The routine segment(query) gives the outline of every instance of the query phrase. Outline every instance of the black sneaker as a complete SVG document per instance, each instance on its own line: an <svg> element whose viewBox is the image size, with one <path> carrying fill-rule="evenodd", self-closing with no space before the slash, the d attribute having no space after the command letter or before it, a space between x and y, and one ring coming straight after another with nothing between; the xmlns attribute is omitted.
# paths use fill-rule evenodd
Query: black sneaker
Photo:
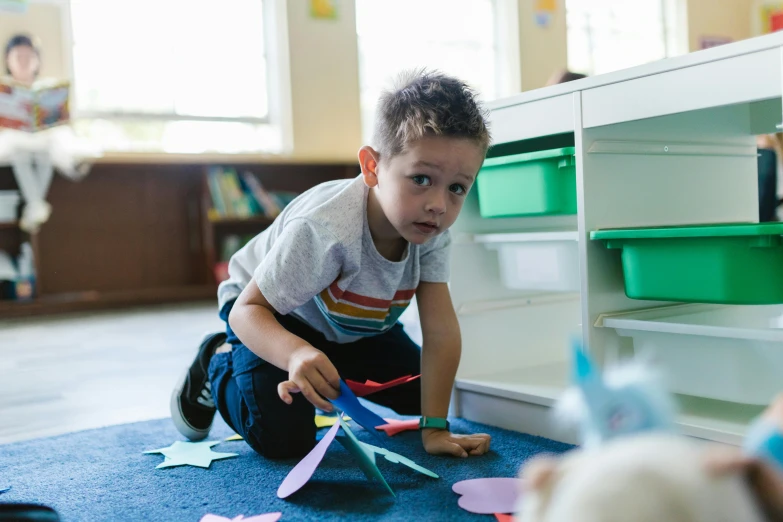
<svg viewBox="0 0 783 522"><path fill-rule="evenodd" d="M183 378L173 390L170 403L171 416L175 426L180 433L191 440L202 440L208 436L216 410L211 393L211 384L207 372L210 360L216 349L226 342L226 333L215 333L207 336L202 343L195 359Z"/></svg>

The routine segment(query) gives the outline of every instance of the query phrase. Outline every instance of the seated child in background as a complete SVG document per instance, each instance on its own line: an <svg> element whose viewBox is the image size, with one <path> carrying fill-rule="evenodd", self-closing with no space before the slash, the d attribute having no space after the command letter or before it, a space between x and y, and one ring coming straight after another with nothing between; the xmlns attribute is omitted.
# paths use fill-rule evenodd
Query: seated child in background
<svg viewBox="0 0 783 522"><path fill-rule="evenodd" d="M482 165L490 139L486 119L473 91L465 83L442 74L423 71L402 76L398 85L379 100L373 144L359 149L360 177L320 184L292 201L270 227L230 258L229 277L218 289L220 316L226 323L226 333L207 336L183 380L173 392L171 405L173 422L182 434L195 441L207 436L217 407L225 421L259 453L270 458L301 457L315 445L314 408L332 411L330 400L339 397L339 379L386 381L406 375L421 374L421 379L371 395L373 401L406 415L423 415L422 443L427 452L465 457L487 453L490 441L488 434L452 435L445 420L461 350L459 327L448 290L450 228L455 221ZM396 320L416 295L423 333L423 348L413 343Z"/></svg>

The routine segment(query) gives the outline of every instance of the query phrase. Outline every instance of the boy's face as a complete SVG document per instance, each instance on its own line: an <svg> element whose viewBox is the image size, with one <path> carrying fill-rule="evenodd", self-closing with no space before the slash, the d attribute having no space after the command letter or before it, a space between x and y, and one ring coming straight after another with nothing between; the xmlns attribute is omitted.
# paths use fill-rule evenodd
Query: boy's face
<svg viewBox="0 0 783 522"><path fill-rule="evenodd" d="M367 184L374 189L378 201L388 222L402 238L413 244L422 244L448 229L457 218L467 195L473 184L484 159L484 151L469 139L428 136L408 144L403 152L367 168L366 162L362 160L362 170Z"/></svg>

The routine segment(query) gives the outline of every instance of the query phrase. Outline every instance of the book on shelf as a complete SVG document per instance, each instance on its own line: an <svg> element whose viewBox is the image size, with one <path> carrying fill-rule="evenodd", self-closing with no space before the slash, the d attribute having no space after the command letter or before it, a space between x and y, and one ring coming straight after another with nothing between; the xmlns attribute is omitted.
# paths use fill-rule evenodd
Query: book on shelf
<svg viewBox="0 0 783 522"><path fill-rule="evenodd" d="M252 239L255 235L244 235L230 234L224 238L220 246L220 254L219 261L215 263L213 270L217 284L229 278L228 269L229 261L231 257Z"/></svg>
<svg viewBox="0 0 783 522"><path fill-rule="evenodd" d="M218 220L222 218L244 219L258 216L262 216L273 219L279 215L283 208L293 200L298 194L288 191L267 191L257 177L247 171L239 174L234 168L210 167L207 172L207 183L211 204L208 215L211 220Z"/></svg>
<svg viewBox="0 0 783 522"><path fill-rule="evenodd" d="M277 203L266 190L258 179L252 174L244 171L242 178L251 193L267 217L274 218L281 213L281 209Z"/></svg>

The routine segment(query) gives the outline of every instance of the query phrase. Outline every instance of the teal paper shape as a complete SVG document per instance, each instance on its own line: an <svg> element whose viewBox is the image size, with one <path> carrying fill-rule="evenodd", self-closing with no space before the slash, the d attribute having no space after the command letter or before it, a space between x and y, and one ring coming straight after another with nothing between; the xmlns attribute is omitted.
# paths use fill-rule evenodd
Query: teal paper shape
<svg viewBox="0 0 783 522"><path fill-rule="evenodd" d="M375 454L371 451L363 447L362 443L357 439L340 415L340 425L345 436L338 437L339 442L356 458L361 469L369 480L376 479L384 485L386 489L392 496L396 498L395 494L389 485L385 480L379 469L375 463Z"/></svg>
<svg viewBox="0 0 783 522"><path fill-rule="evenodd" d="M210 448L220 443L220 441L186 442L176 441L169 447L142 452L145 454L163 454L165 458L164 462L155 467L157 469L184 465L188 465L205 468L209 468L212 461L236 456L239 454L233 453L221 453L212 451Z"/></svg>
<svg viewBox="0 0 783 522"><path fill-rule="evenodd" d="M363 446L374 453L383 455L385 459L393 463L404 465L418 472L436 479L440 477L437 474L417 464L408 458L383 448L378 447L359 441Z"/></svg>

